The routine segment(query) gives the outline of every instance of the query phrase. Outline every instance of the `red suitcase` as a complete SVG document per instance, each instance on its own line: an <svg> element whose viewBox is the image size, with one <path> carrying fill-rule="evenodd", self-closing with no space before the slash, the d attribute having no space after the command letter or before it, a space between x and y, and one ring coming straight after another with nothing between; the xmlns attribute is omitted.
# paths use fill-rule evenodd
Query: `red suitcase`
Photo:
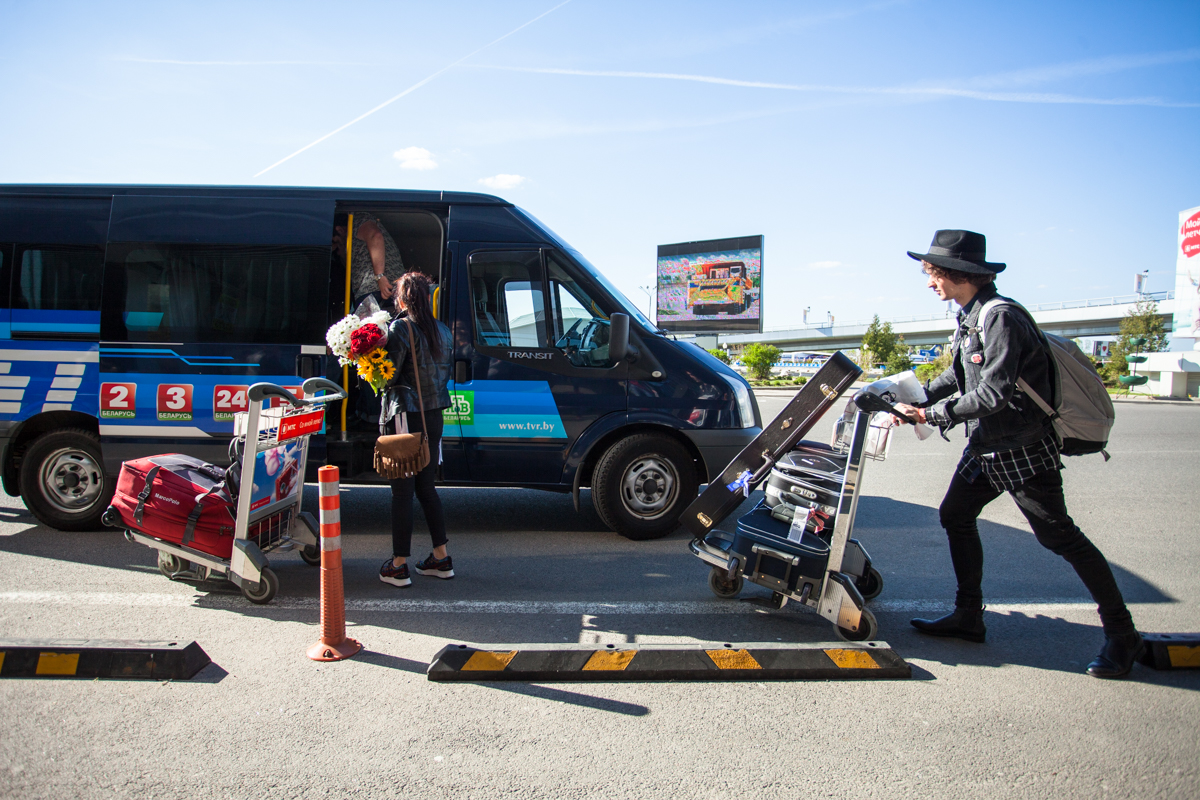
<svg viewBox="0 0 1200 800"><path fill-rule="evenodd" d="M121 468L114 497L110 509L120 516L123 525L159 539L183 545L223 559L230 559L233 547L236 513L235 501L225 483L225 469L182 454L166 454L124 462Z"/></svg>

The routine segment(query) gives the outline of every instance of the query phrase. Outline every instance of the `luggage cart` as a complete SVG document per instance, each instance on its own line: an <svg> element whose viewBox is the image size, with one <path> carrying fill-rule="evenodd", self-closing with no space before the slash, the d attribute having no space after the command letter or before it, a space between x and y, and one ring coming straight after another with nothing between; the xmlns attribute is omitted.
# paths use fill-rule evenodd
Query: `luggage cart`
<svg viewBox="0 0 1200 800"><path fill-rule="evenodd" d="M715 530L703 538L694 538L688 546L693 554L712 567L708 585L719 598L736 598L746 580L772 590L772 605L780 609L791 599L808 606L833 623L839 636L848 641L864 641L876 638L879 626L872 612L866 608L864 594L877 595L882 588L882 577L872 568L865 550L851 537L861 489L863 468L867 460L885 460L889 448L890 426L878 412L895 410L875 394L860 392L848 403L847 412L835 425L834 440L821 467L823 481L827 486L834 474L838 480L837 497L813 495L805 499L787 492L774 491L772 501L761 501L752 512L739 519L736 534ZM819 501L833 499L832 532L826 539L805 526L811 509L828 508ZM803 518L787 523L777 512L786 504L803 511ZM825 447L801 441L800 452L820 453Z"/></svg>
<svg viewBox="0 0 1200 800"><path fill-rule="evenodd" d="M326 404L346 398L341 387L323 378L310 378L304 382L300 399L280 386L260 381L248 389L248 410L234 415L234 437L230 445L231 463L226 480L237 496L233 546L229 560L177 543L167 541L127 528L125 538L158 550L158 570L173 580L201 581L224 578L238 586L245 598L256 604L268 604L278 591L278 578L269 565L265 554L275 550L286 551L299 546L302 558L311 565L320 564L319 525L309 512L300 512L306 471L309 437L323 429ZM283 402L271 408L272 399Z"/></svg>

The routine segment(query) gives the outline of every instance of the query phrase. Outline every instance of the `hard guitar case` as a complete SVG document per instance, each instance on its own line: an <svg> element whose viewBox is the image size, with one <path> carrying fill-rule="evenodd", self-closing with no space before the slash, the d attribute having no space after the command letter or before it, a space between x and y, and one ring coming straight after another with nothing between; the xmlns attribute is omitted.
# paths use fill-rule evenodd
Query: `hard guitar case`
<svg viewBox="0 0 1200 800"><path fill-rule="evenodd" d="M801 389L782 411L725 469L683 513L681 522L694 538L702 539L740 505L757 486L766 480L778 460L793 448L861 374L862 370L841 352L836 352Z"/></svg>

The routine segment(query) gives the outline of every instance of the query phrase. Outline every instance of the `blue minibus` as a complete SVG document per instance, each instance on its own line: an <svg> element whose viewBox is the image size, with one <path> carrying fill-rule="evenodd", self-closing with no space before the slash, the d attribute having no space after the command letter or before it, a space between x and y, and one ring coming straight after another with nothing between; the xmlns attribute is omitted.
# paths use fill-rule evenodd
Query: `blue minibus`
<svg viewBox="0 0 1200 800"><path fill-rule="evenodd" d="M235 413L246 408L246 389L258 380L296 387L306 378L323 375L348 388L351 398L330 408L323 435L313 436L309 464L336 464L345 483L381 483L371 467L377 424L357 412L357 380L326 351L326 328L350 311L349 249L335 246L335 226L353 227L355 215L371 215L394 239L406 270L421 270L435 283L434 309L453 332L454 363L439 479L445 485L525 487L575 494L590 486L594 507L607 526L633 539L669 533L698 490L762 430L751 388L737 373L694 344L673 339L643 316L587 259L529 214L496 196L454 192L204 186L0 185L0 480L7 494L20 497L42 523L63 530L95 529L112 493L121 461L174 451L225 464Z"/></svg>

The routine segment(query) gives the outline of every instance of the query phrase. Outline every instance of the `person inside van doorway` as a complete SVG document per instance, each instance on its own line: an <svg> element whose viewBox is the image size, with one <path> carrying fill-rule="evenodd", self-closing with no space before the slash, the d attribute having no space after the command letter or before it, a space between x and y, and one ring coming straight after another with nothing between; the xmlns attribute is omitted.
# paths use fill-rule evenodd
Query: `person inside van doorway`
<svg viewBox="0 0 1200 800"><path fill-rule="evenodd" d="M392 498L393 557L383 563L379 575L382 582L402 587L411 585L408 566L413 528L413 495L419 500L431 533L433 552L414 567L418 574L447 579L454 577L452 561L447 552L447 536L443 508L435 487L443 427L443 410L451 406L448 385L451 370L452 342L450 330L434 317L431 304L432 290L429 279L420 272L410 272L401 277L396 286L395 306L400 315L389 327L387 350L397 372L383 395L381 425L400 418L406 420L408 431L414 433L422 431L422 415L428 428L430 463L414 477L390 480ZM411 322L415 348L411 347L406 319Z"/></svg>
<svg viewBox="0 0 1200 800"><path fill-rule="evenodd" d="M356 211L353 215L353 239L350 258L350 282L352 302L350 312L354 312L368 296L374 296L382 309L394 295L395 283L405 272L400 252L392 236L373 214ZM378 422L380 411L379 401L360 378L354 411L360 420L374 424ZM335 225L334 246L340 254L345 252L347 229L346 225Z"/></svg>
<svg viewBox="0 0 1200 800"><path fill-rule="evenodd" d="M964 230L938 230L927 254L907 253L922 264L928 286L943 300L954 300L961 308L951 346L954 356L951 366L926 386L927 400L920 408L897 403L901 412L945 430L965 421L968 442L938 513L945 529L958 586L954 612L937 619L913 619L911 624L923 633L980 642L985 640L982 590L983 552L976 520L986 505L1007 491L1028 520L1039 543L1069 561L1097 603L1105 637L1101 653L1087 666L1087 674L1100 678L1125 677L1144 648L1106 558L1074 523L1065 506L1059 449L1050 418L1015 385L1020 377L1041 397L1052 397L1050 357L1030 317L1021 309L1007 303L995 307L985 316L982 339L979 326L980 311L985 303L998 295L993 279L1007 265L987 262L985 236Z"/></svg>

